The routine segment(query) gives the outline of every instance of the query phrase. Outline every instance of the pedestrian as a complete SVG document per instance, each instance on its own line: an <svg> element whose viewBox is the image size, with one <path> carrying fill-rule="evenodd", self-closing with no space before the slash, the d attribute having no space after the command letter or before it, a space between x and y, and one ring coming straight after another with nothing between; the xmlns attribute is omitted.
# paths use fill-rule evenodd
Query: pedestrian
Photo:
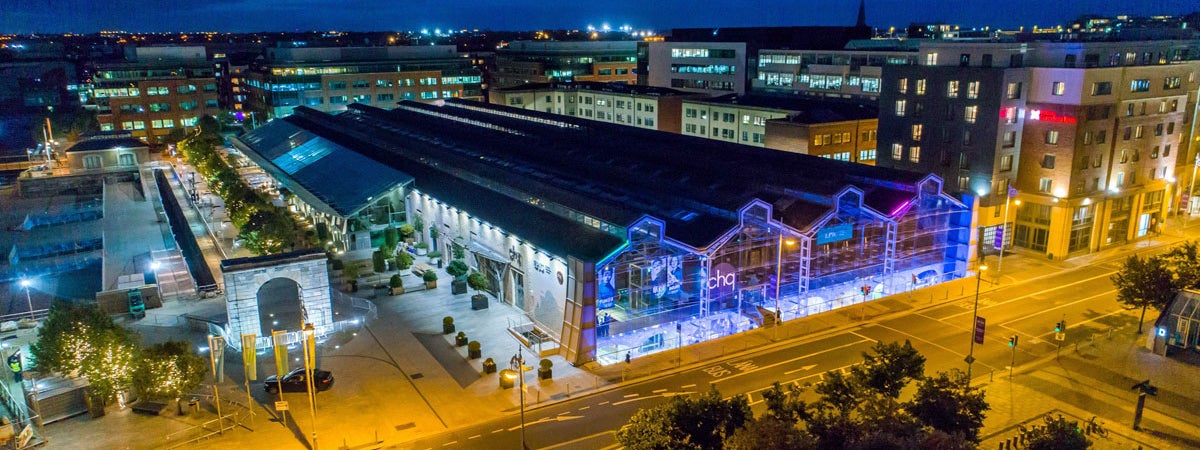
<svg viewBox="0 0 1200 450"><path fill-rule="evenodd" d="M627 352L625 356L625 362L626 364L630 364L631 362L631 353L629 352Z"/></svg>

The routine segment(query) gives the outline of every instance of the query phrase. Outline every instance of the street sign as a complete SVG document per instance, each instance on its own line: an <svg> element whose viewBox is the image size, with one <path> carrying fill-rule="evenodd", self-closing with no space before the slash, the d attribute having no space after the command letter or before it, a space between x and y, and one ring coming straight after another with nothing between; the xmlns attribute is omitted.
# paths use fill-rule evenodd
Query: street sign
<svg viewBox="0 0 1200 450"><path fill-rule="evenodd" d="M275 404L275 409L278 411L286 411L289 409L288 402L286 401L277 401L273 404Z"/></svg>
<svg viewBox="0 0 1200 450"><path fill-rule="evenodd" d="M985 328L986 320L982 317L976 317L975 325L974 330L974 342L978 344L984 344Z"/></svg>
<svg viewBox="0 0 1200 450"><path fill-rule="evenodd" d="M1004 246L1004 241L1005 225L1001 225L996 228L993 243L993 249L1000 249Z"/></svg>
<svg viewBox="0 0 1200 450"><path fill-rule="evenodd" d="M1065 333L1061 332L1059 332L1055 334L1055 339L1058 341L1064 341L1065 339Z"/></svg>
<svg viewBox="0 0 1200 450"><path fill-rule="evenodd" d="M973 363L976 359L971 355L969 355L963 360L968 364L973 364Z"/></svg>

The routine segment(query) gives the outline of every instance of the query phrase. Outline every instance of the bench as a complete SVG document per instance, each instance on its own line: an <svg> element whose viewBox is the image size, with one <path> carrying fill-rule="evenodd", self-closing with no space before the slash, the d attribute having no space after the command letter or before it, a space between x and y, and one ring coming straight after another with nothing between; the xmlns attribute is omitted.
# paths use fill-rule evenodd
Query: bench
<svg viewBox="0 0 1200 450"><path fill-rule="evenodd" d="M412 267L412 272L415 276L422 277L425 272L435 270L432 266L422 263L414 263Z"/></svg>
<svg viewBox="0 0 1200 450"><path fill-rule="evenodd" d="M145 401L140 401L132 406L132 410L135 412L156 416L161 414L168 405L164 403Z"/></svg>

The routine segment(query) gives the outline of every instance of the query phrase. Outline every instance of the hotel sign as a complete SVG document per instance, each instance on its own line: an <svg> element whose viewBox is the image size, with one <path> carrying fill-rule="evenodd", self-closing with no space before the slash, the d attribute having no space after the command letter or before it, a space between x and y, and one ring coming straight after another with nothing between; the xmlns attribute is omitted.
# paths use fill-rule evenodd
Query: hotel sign
<svg viewBox="0 0 1200 450"><path fill-rule="evenodd" d="M851 223L828 226L822 228L817 232L816 243L820 245L847 240L853 237L853 223Z"/></svg>

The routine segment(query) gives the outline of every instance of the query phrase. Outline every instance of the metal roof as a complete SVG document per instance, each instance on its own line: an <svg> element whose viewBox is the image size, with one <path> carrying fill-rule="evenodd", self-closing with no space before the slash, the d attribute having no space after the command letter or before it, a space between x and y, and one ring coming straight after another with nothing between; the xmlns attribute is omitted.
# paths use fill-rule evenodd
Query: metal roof
<svg viewBox="0 0 1200 450"><path fill-rule="evenodd" d="M112 137L108 138L93 138L78 142L66 150L67 153L74 152L106 150L120 148L146 148L147 144L138 139L130 137Z"/></svg>
<svg viewBox="0 0 1200 450"><path fill-rule="evenodd" d="M413 181L412 176L376 162L314 133L283 120L273 120L249 133L233 139L235 146L298 195L303 195L307 203L320 202L312 206L320 208L324 205L332 213L345 217L353 215L377 198L398 186Z"/></svg>

